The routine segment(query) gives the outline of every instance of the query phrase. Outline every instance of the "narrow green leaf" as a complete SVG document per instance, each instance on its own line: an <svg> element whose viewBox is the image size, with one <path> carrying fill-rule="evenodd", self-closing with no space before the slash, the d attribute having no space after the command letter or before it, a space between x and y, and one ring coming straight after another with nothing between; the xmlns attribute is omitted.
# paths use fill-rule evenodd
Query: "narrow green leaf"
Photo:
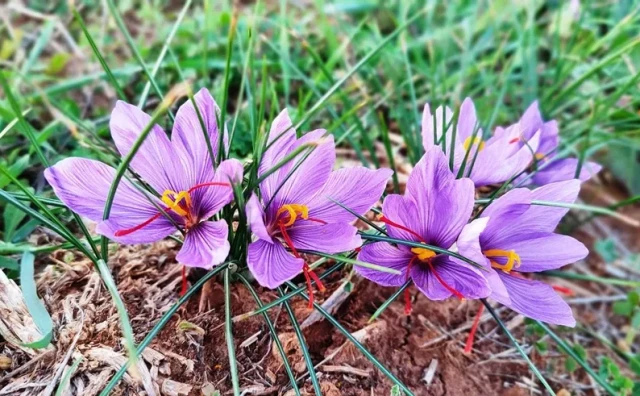
<svg viewBox="0 0 640 396"><path fill-rule="evenodd" d="M235 396L239 396L240 394L239 378L233 337L231 311L231 302L230 279L230 270L227 266L224 273L224 289L225 311L225 337L228 351L228 355L233 391Z"/></svg>
<svg viewBox="0 0 640 396"><path fill-rule="evenodd" d="M29 312L43 337L42 339L23 345L28 348L39 349L45 348L50 344L53 334L53 322L43 303L38 296L36 282L35 283L34 255L29 252L25 252L22 257L20 265L20 271L21 289Z"/></svg>

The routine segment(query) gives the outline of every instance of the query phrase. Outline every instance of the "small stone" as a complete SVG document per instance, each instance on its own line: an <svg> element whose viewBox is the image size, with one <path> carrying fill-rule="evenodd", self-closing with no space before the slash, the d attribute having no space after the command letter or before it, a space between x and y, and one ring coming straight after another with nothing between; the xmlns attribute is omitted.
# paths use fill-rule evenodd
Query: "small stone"
<svg viewBox="0 0 640 396"><path fill-rule="evenodd" d="M12 368L12 359L9 357L5 355L0 355L0 370L8 370Z"/></svg>

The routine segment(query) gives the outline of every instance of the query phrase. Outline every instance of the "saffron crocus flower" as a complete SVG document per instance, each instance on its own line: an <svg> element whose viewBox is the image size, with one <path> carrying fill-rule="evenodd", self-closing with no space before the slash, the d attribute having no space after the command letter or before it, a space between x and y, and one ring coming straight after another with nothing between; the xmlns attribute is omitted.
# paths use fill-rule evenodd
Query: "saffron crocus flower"
<svg viewBox="0 0 640 396"><path fill-rule="evenodd" d="M123 244L147 243L163 239L176 231L175 222L185 234L184 243L176 258L179 263L189 266L209 268L222 262L229 253L228 226L224 220L207 221L233 198L231 183L241 182L242 166L240 162L232 159L221 162L214 171L203 131L192 102L188 101L179 108L176 117L171 141L159 126L155 125L131 161L131 168L158 194L144 193L125 178L121 181L116 192L109 218L102 220L108 193L116 174L115 169L98 161L82 158L68 158L45 170L45 176L59 198L73 211L98 223L96 232ZM111 134L121 155L126 156L151 118L136 107L119 100L112 113L110 124ZM207 90L203 89L194 96L216 156L219 132L216 121L217 105ZM162 208L171 220L164 216L155 205Z"/></svg>
<svg viewBox="0 0 640 396"><path fill-rule="evenodd" d="M519 138L522 134L517 124L502 134L490 137L485 140L482 129L479 128L474 105L470 98L466 98L460 108L456 126L453 126L453 112L448 108L438 107L433 115L430 110L429 104L425 105L422 121L422 138L425 152L436 146L441 147L452 167L454 174L463 177L469 177L477 187L505 182L525 170L532 163L533 153L538 149L539 135L536 131L527 137L527 146L509 143L515 138Z"/></svg>
<svg viewBox="0 0 640 396"><path fill-rule="evenodd" d="M509 139L518 147L525 147L524 141L532 140L535 133L540 132L540 143L535 151L535 163L539 170L527 180L532 184L539 186L554 182L570 180L576 178L576 173L579 162L577 158L566 158L554 159L559 145L559 134L558 125L556 120L544 121L539 110L538 102L534 101L528 108L517 125L520 125L521 135L519 139L508 131L515 126L505 128L496 128L495 135ZM582 165L578 179L582 181L586 181L599 172L602 168L598 163L586 161Z"/></svg>
<svg viewBox="0 0 640 396"><path fill-rule="evenodd" d="M534 190L522 189L514 189L490 204L480 217L488 220L487 225L480 235L480 245L485 259L483 264L492 270L488 276L492 290L491 297L525 316L553 324L575 326L575 320L567 303L557 295L552 287L542 282L528 279L520 274L556 269L584 258L589 252L583 244L571 237L554 233L555 228L568 209L559 207L532 205L532 200L551 201L561 203L573 203L577 197L580 186L578 179L562 182L552 183Z"/></svg>
<svg viewBox="0 0 640 396"><path fill-rule="evenodd" d="M467 224L474 205L474 184L469 178L457 179L449 169L448 160L438 146L427 151L421 160L417 163L408 180L405 195L388 195L384 201L382 221L387 224L387 231L390 237L430 245L449 250L456 250L461 255L472 259L480 254L478 238L487 220ZM490 294L489 284L478 269L460 259L437 253L427 247L394 246L386 242L376 242L363 246L357 259L398 270L402 275L387 274L367 268L356 267L357 273L380 285L399 287L410 279L426 297L432 300L443 300L453 295L459 298L483 298ZM410 301L407 297L406 311L410 313Z"/></svg>
<svg viewBox="0 0 640 396"><path fill-rule="evenodd" d="M247 203L247 216L252 231L257 239L248 246L248 266L255 278L264 287L275 288L303 272L310 287L312 278L318 280L300 255L300 250L318 251L330 254L352 250L360 246L362 242L355 226L351 224L356 217L340 206L336 202L361 215L367 212L380 197L392 172L387 169L371 170L360 167L332 170L335 160L335 148L332 136L323 137L326 130L315 130L298 139L286 109L274 119L269 133L267 149L262 157L258 174L263 175L299 147L306 144L315 147L306 157L309 150L303 150L301 154L266 178L259 186L261 198L254 194ZM321 282L317 286L322 289Z"/></svg>

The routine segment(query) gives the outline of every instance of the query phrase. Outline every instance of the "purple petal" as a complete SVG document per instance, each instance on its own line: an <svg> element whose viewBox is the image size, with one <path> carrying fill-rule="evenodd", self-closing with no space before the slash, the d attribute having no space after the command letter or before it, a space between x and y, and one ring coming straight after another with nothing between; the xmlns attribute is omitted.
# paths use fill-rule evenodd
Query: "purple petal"
<svg viewBox="0 0 640 396"><path fill-rule="evenodd" d="M441 150L437 147L426 152L422 159L417 163L408 180L406 195L416 203L417 213L411 214L413 221L411 229L423 236L425 242L446 248L451 246L470 217L474 203L474 186L472 181L468 179L456 179L449 169L447 161Z"/></svg>
<svg viewBox="0 0 640 396"><path fill-rule="evenodd" d="M370 263L386 267L400 271L401 275L391 274L360 266L354 266L355 271L365 278L383 286L398 287L404 284L408 280L406 272L409 262L414 256L409 249L403 248L395 247L385 242L376 242L363 246L358 256L359 261Z"/></svg>
<svg viewBox="0 0 640 396"><path fill-rule="evenodd" d="M531 208L530 204L532 192L524 188L517 188L508 192L490 204L481 215L482 218L487 217L491 218L481 236L481 244L484 250L489 250L491 245L500 244L502 240L511 238L515 232L511 229L519 226L520 222L519 218Z"/></svg>
<svg viewBox="0 0 640 396"><path fill-rule="evenodd" d="M431 262L437 274L437 277L426 263L414 263L411 269L411 276L415 284L429 299L437 301L446 299L454 295L449 289L450 287L460 293L464 298L474 299L487 297L491 292L488 282L483 276L480 271L467 264L460 264L449 259L443 256L439 256Z"/></svg>
<svg viewBox="0 0 640 396"><path fill-rule="evenodd" d="M263 207L258 198L256 194L252 194L246 205L246 210L247 220L252 233L256 235L260 239L273 243L274 242L269 233L265 225L264 218L265 213L264 212Z"/></svg>
<svg viewBox="0 0 640 396"><path fill-rule="evenodd" d="M233 190L231 186L224 186L214 185L199 188L192 193L192 201L197 204L197 211L201 219L207 219L219 211L222 207L230 202L234 199ZM228 159L219 164L212 180L206 182L211 182L237 184L242 181L243 167L242 163L235 159Z"/></svg>
<svg viewBox="0 0 640 396"><path fill-rule="evenodd" d="M179 109L176 116L171 139L176 151L185 162L185 172L182 176L185 183L185 189L196 184L209 181L213 172L211 157L202 126L194 106L191 100L187 100ZM221 113L219 108L207 89L203 88L194 96L194 100L197 105L209 138L214 157L217 158L220 141L219 129L217 123L217 117ZM228 147L228 137L224 134L224 143L225 151Z"/></svg>
<svg viewBox="0 0 640 396"><path fill-rule="evenodd" d="M545 123L540 127L541 135L540 144L536 152L544 155L548 155L554 152L557 148L559 144L559 132L557 123L554 119L550 121Z"/></svg>
<svg viewBox="0 0 640 396"><path fill-rule="evenodd" d="M229 254L230 246L228 239L228 225L223 219L219 221L204 221L192 227L186 234L183 245L176 257L177 262L186 266L209 269L223 262Z"/></svg>
<svg viewBox="0 0 640 396"><path fill-rule="evenodd" d="M505 239L502 245L491 246L492 249L514 250L520 257L522 265L516 269L520 272L537 272L555 269L582 259L588 255L588 250L582 243L571 237L565 235L551 234L533 234L530 238L519 236L520 240L509 241Z"/></svg>
<svg viewBox="0 0 640 396"><path fill-rule="evenodd" d="M158 192L161 193L168 189L175 191L183 191L182 165L176 152L164 131L158 125L154 125L144 142L134 156L130 164L132 169L137 173ZM111 115L110 122L110 128L113 140L122 156L126 156L130 151L134 143L151 120L151 117L138 108L123 101L118 101Z"/></svg>
<svg viewBox="0 0 640 396"><path fill-rule="evenodd" d="M282 188L277 192L272 205L267 210L275 212L284 204L303 204L307 202L321 189L328 179L335 161L335 148L333 138L331 135L324 137L326 130L317 130L308 133L296 142L292 148L292 150L304 144L313 143L319 144L314 148L310 148L311 152L307 155L310 150L305 150L289 163L280 170L284 178L288 175L290 171L297 167L286 181L283 180Z"/></svg>
<svg viewBox="0 0 640 396"><path fill-rule="evenodd" d="M281 285L286 281L290 280L300 273L303 269L304 261L302 258L296 258L279 243L272 243L262 240L257 240L249 245L248 250L247 264L251 272L260 285L273 289Z"/></svg>
<svg viewBox="0 0 640 396"><path fill-rule="evenodd" d="M538 205L531 205L528 211L520 217L516 223L517 227L513 232L553 232L564 215L568 212L569 208ZM573 203L577 198L580 188L580 180L573 179L568 181L553 183L537 188L531 192L531 199L533 200L563 203Z"/></svg>
<svg viewBox="0 0 640 396"><path fill-rule="evenodd" d="M357 228L347 223L334 223L322 225L308 221L298 221L296 225L287 231L296 249L303 250L310 250L332 254L349 251L354 249L362 245L361 237L357 233Z"/></svg>
<svg viewBox="0 0 640 396"><path fill-rule="evenodd" d="M485 149L479 152L475 162L471 171L471 178L474 182L476 186L481 186L502 183L508 180L522 172L530 165L533 159L533 153L537 150L541 134L537 133L527 143L518 149L518 145L511 142L506 135L504 138L493 137L487 141ZM511 152L516 148L516 152ZM464 175L468 174L466 170Z"/></svg>
<svg viewBox="0 0 640 396"><path fill-rule="evenodd" d="M525 139L527 140L531 139L534 134L542 127L543 121L541 114L539 110L539 106L538 101L534 101L527 109L519 121L521 128L521 132Z"/></svg>
<svg viewBox="0 0 640 396"><path fill-rule="evenodd" d="M511 303L505 305L527 317L552 324L574 327L576 323L569 305L559 296L555 292L552 287L542 282L529 280L499 272L498 272L509 293Z"/></svg>
<svg viewBox="0 0 640 396"><path fill-rule="evenodd" d="M291 150L296 141L296 132L289 117L287 109L285 109L275 118L271 126L268 138L268 146L262 157L258 172L259 176L263 175L281 161ZM281 172L281 168L262 182L260 187L264 201L269 201L271 197L275 192L286 174Z"/></svg>
<svg viewBox="0 0 640 396"><path fill-rule="evenodd" d="M161 216L140 230L125 236L115 237L115 231L129 229L143 223L157 214L158 210L148 199L154 200L157 204L162 205L159 201L152 196L146 197L133 186L128 180L124 179L120 182L114 199L109 218L106 222L102 222L107 196L116 173L114 169L103 163L93 160L81 158L68 158L45 170L45 177L52 186L56 195L73 211L98 223L97 232L121 243L146 243L162 239L174 232L175 228L169 220Z"/></svg>
<svg viewBox="0 0 640 396"><path fill-rule="evenodd" d="M452 149L454 152L454 159L453 163L454 171L458 169L464 158L465 152L463 145L465 138L461 138L457 132L454 141L453 124L452 126L453 113L450 108L439 106L436 110L434 115L431 114L429 105L426 104L423 112L422 123L422 132L423 146L426 153L436 146L442 148L443 129L447 128L444 134L444 142L447 158L450 156ZM461 109L459 118L462 122L463 133L468 134L468 125L473 123L472 128L475 126L475 109L470 99L467 99ZM460 122L456 128L461 127Z"/></svg>
<svg viewBox="0 0 640 396"><path fill-rule="evenodd" d="M417 233L416 229L412 229L415 225L415 215L418 211L413 201L397 194L389 194L385 199L383 203L383 213L386 218L401 226ZM417 242L421 242L422 237L409 232L399 227L391 225L387 225L386 228L388 235L394 238Z"/></svg>
<svg viewBox="0 0 640 396"><path fill-rule="evenodd" d="M565 158L563 159L554 160L551 164L547 165L535 174L532 178L532 183L540 186L555 182L564 181L574 179L579 160L575 158ZM583 182L595 175L602 169L601 165L593 162L586 162L583 165L578 179Z"/></svg>
<svg viewBox="0 0 640 396"><path fill-rule="evenodd" d="M393 172L388 169L371 170L361 167L355 168L344 168L331 172L326 183L318 193L307 203L310 217L323 220L328 223L351 222L356 217L333 201L336 201L359 215L364 215L377 202L384 191L388 180Z"/></svg>

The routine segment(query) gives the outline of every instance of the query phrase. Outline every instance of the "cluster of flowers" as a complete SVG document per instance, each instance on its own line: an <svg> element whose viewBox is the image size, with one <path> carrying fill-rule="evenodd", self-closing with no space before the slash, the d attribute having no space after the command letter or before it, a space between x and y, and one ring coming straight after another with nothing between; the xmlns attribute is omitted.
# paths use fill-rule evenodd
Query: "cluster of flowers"
<svg viewBox="0 0 640 396"><path fill-rule="evenodd" d="M363 244L363 236L353 224L357 216L366 214L382 195L393 171L386 169L353 168L333 170L336 158L333 138L324 130L311 131L298 139L286 109L273 121L257 173L262 181L246 204L246 214L253 237L248 243L247 266L261 286L275 288L303 272L309 288L314 280L320 289L323 285L304 260L303 252L312 251L331 254L358 250L358 260L394 269L399 275L359 266L357 272L380 285L399 287L411 280L428 299L440 300L453 296L472 299L490 297L527 316L551 323L571 326L575 324L570 308L547 284L529 279L520 274L554 269L587 256L587 248L571 237L554 234L554 230L567 208L532 205L535 200L570 203L576 200L581 182L600 170L598 165L587 162L575 181L576 160L553 158L559 144L556 121L544 122L534 102L519 122L506 128L498 128L488 140L478 128L474 106L468 98L463 104L455 121L451 109L437 108L434 116L426 105L422 125L425 154L411 173L404 195L390 194L384 200L381 219L389 237L409 244L381 242ZM155 124L129 166L147 184L146 189L124 178L118 187L108 220L102 219L108 193L116 173L111 166L85 158L66 158L44 172L58 197L72 210L98 223L96 232L122 244L155 242L181 230L185 240L175 260L183 265L210 268L223 262L229 254L229 225L223 220L209 220L233 199L232 184L243 183L243 164L233 158L214 164L195 106L189 100L179 108L170 140L161 128ZM118 101L110 121L111 134L121 155L126 156L151 119L137 107ZM220 111L209 92L203 89L195 95L195 102L206 127L214 158L218 158L219 129L216 119ZM538 189L515 188L496 199L472 219L476 187L506 182L538 185ZM223 130L221 149L228 151L227 130ZM282 166L283 161L297 151L300 155ZM299 150L304 144L313 150Z"/></svg>

